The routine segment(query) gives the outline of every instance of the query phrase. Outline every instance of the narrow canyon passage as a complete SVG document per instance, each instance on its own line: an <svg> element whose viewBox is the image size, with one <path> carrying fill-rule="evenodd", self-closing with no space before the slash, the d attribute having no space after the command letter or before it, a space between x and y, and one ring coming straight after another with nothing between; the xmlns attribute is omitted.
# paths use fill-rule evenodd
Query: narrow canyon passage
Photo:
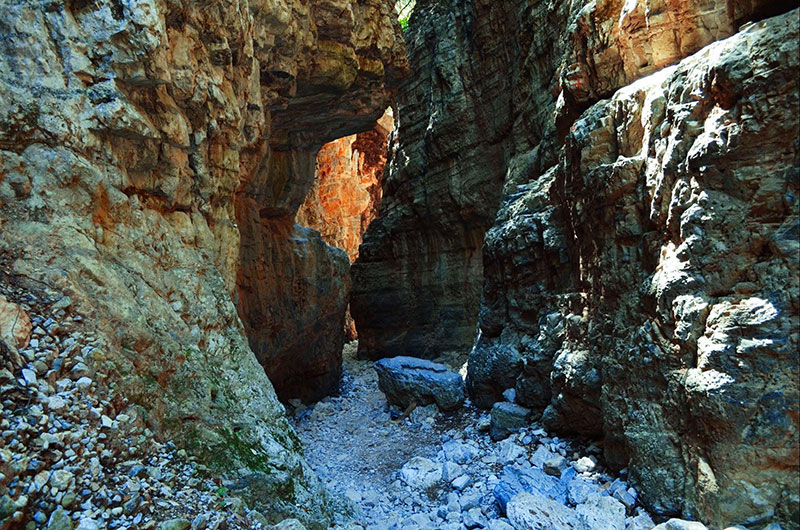
<svg viewBox="0 0 800 530"><path fill-rule="evenodd" d="M0 14L0 530L370 530L800 530L800 0L107 0L3 0Z"/></svg>

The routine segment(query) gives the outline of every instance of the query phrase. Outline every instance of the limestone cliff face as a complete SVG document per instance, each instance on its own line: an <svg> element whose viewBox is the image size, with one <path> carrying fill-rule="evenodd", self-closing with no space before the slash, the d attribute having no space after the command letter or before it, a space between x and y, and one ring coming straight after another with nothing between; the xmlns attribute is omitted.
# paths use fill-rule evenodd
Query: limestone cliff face
<svg viewBox="0 0 800 530"><path fill-rule="evenodd" d="M707 1L683 2L509 2L421 2L410 24L409 56L416 75L400 91L398 147L379 216L368 231L354 270L353 310L365 355L428 355L470 342L471 324L478 317L478 334L470 358L468 386L475 403L487 407L513 387L520 403L538 410L551 430L602 439L608 463L627 468L645 503L659 514L682 513L721 527L732 523L757 525L774 520L796 529L798 440L798 227L798 12L795 3ZM469 253L484 243L484 229L491 224L480 258ZM471 298L482 283L481 308Z"/></svg>
<svg viewBox="0 0 800 530"><path fill-rule="evenodd" d="M472 341L480 299L482 241L497 208L507 159L514 80L507 76L519 46L513 37L498 40L497 36L513 26L519 3L503 2L493 10L486 4L480 18L467 7L445 2L418 2L414 16L418 19L406 35L413 76L400 92L398 114L399 131L378 217L368 229L352 272L354 284L350 305L359 333L359 356L370 358L399 355L435 357L443 350L465 349Z"/></svg>
<svg viewBox="0 0 800 530"><path fill-rule="evenodd" d="M718 525L797 519L797 365L791 360L798 348L798 324L797 231L797 57L786 43L797 39L796 12L752 26L734 37L716 43L678 64L626 87L588 109L570 128L559 165L507 197L485 244L486 278L480 337L471 356L470 387L477 400L489 404L504 387L516 387L520 402L544 411L543 423L556 431L604 438L605 457L614 467L628 467L647 504L660 513L681 512Z"/></svg>
<svg viewBox="0 0 800 530"><path fill-rule="evenodd" d="M307 320L343 317L347 259L344 253L329 250L314 233L293 226L292 219L313 179L316 149L334 138L370 128L387 106L391 88L407 68L398 28L390 8L380 1L226 1L209 3L156 0L129 1L4 1L0 12L0 166L0 258L4 270L19 282L40 282L71 297L74 309L95 323L102 347L93 354L98 379L147 409L149 425L158 433L194 450L222 470L242 469L241 482L258 506L275 517L296 515L314 527L326 527L329 515L325 493L302 459L300 448L267 377L249 347L245 330L269 370L273 353L296 355L293 333L308 333ZM300 322L292 321L297 304L317 295L320 309ZM277 301L269 320L261 321L256 298L267 294ZM315 374L327 382L338 368L327 359ZM277 324L282 333L277 343L263 330Z"/></svg>

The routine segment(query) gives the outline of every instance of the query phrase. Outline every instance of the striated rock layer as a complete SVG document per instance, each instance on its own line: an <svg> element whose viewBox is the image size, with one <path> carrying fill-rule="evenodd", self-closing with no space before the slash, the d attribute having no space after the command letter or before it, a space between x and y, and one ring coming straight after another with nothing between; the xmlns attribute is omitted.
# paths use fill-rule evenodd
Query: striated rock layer
<svg viewBox="0 0 800 530"><path fill-rule="evenodd" d="M259 357L282 385L293 376L281 371L292 355L324 386L337 377L336 340L340 342L347 278L347 256L324 245L315 232L293 226L293 218L313 180L316 149L329 140L370 128L388 105L391 87L407 69L399 29L390 7L377 0L191 2L155 0L130 1L5 1L0 8L0 220L0 264L8 280L70 296L73 310L93 322L101 345L86 361L95 366L97 379L146 409L148 425L161 437L172 438L224 472L241 469L239 482L256 505L272 517L297 516L314 528L327 527L331 515L326 494L302 458L302 451L271 385L248 344L245 329ZM299 337L315 339L322 361L297 347ZM263 313L262 296L270 296L270 309Z"/></svg>
<svg viewBox="0 0 800 530"><path fill-rule="evenodd" d="M436 355L439 351L469 345L476 317L480 322L469 365L468 390L476 403L487 408L514 387L518 402L539 412L549 429L603 440L606 459L615 468L627 467L644 503L656 512L698 518L720 527L735 523L758 527L772 521L798 528L798 369L800 290L798 283L798 13L795 2L724 2L720 0L681 2L477 2L419 2L408 31L409 56L416 75L400 91L398 144L378 219L370 226L355 267L352 305L364 356ZM480 311L474 294L483 285Z"/></svg>
<svg viewBox="0 0 800 530"><path fill-rule="evenodd" d="M508 152L513 81L509 73L518 45L513 38L498 39L514 22L520 2L501 2L492 10L486 2L479 18L469 7L443 2L418 2L414 16L417 21L406 34L410 62L414 75L399 93L398 119L399 129L377 219L369 226L352 272L354 283L350 306L359 333L359 355L363 358L406 355L435 358L442 350L464 349L472 342L480 300L482 241L498 206Z"/></svg>

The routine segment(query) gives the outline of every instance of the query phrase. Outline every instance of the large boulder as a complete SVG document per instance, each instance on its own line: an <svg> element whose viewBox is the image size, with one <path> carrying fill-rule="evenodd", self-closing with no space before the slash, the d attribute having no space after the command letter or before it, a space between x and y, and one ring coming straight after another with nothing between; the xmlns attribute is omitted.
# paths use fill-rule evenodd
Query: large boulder
<svg viewBox="0 0 800 530"><path fill-rule="evenodd" d="M444 365L421 359L410 357L396 357L383 359L373 364L378 375L378 384L380 389L386 396L389 402L404 408L412 404L421 405L436 404L441 410L448 411L458 408L464 403L465 397L464 381L460 375L451 371Z"/></svg>
<svg viewBox="0 0 800 530"><path fill-rule="evenodd" d="M491 411L490 434L493 440L500 440L506 438L512 433L529 425L532 415L531 409L509 402L499 402L494 404Z"/></svg>

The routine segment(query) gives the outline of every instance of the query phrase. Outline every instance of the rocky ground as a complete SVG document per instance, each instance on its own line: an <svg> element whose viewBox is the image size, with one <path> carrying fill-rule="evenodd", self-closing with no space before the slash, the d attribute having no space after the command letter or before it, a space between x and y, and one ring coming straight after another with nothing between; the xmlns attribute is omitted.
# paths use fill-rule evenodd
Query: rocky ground
<svg viewBox="0 0 800 530"><path fill-rule="evenodd" d="M404 412L389 406L377 385L377 376L371 362L355 360L356 344L345 346L343 383L339 396L327 398L312 408L296 407L295 428L303 441L309 462L330 489L349 498L356 507L356 523L351 523L347 529L489 529L566 528L648 530L656 525L637 502L637 492L622 479L605 473L598 448L551 436L535 424L495 443L489 435L490 417L468 404L450 415L439 412L435 405L415 408L403 419ZM522 493L509 503L510 496Z"/></svg>
<svg viewBox="0 0 800 530"><path fill-rule="evenodd" d="M339 393L308 408L297 402L288 407L310 463L330 490L348 499L350 512L335 529L505 529L650 530L656 524L637 502L637 492L624 481L605 472L599 447L551 436L535 423L497 442L496 423L469 403L448 414L431 405L400 410L387 404L372 363L355 359L356 343L345 346L344 374ZM115 395L114 386L88 367L104 354L84 319L71 313L70 299L0 287L0 320L12 318L14 333L6 333L2 340L0 447L0 528L65 530L134 529L183 530L258 528L302 529L294 520L270 527L263 514L248 508L240 499L228 495L226 483L170 442L160 443L143 422L142 409ZM655 528L667 530L704 530L703 524L673 521ZM449 359L449 365L460 366L459 359Z"/></svg>
<svg viewBox="0 0 800 530"><path fill-rule="evenodd" d="M186 529L267 528L263 514L248 510L240 499L228 496L225 484L211 476L207 469L170 442L159 443L142 421L141 409L114 395L114 386L104 384L105 374L91 372L89 359L102 355L94 335L81 317L71 315L69 298L53 298L0 285L0 313L11 316L17 336L27 335L26 345L19 350L0 340L0 396L2 403L0 426L0 529L16 528L62 530L137 529L182 530Z"/></svg>

